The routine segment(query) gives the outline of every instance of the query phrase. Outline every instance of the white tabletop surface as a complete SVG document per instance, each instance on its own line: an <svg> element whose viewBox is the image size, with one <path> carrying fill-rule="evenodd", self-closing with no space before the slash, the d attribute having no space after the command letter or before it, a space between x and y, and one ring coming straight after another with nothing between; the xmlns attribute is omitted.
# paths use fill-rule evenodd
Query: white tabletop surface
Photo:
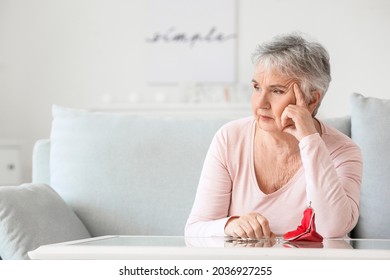
<svg viewBox="0 0 390 280"><path fill-rule="evenodd" d="M178 236L104 236L100 237L42 246L33 251L29 252L29 258L34 259L106 259L112 260L119 259L195 259L316 259L390 259L390 239L324 239L323 243L307 242L287 243L279 238L268 240L240 240L221 237L199 238L190 238Z"/></svg>

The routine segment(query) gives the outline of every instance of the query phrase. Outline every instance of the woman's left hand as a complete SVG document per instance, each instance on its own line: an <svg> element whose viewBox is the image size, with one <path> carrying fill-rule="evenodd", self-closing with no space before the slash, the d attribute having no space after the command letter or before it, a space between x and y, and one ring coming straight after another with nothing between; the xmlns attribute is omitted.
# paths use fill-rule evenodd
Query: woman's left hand
<svg viewBox="0 0 390 280"><path fill-rule="evenodd" d="M297 84L293 84L293 89L296 99L296 104L291 104L286 107L283 112L281 116L282 131L290 134L294 136L299 141L306 136L317 133L313 118L308 105L305 100L304 96ZM294 121L292 125L290 120Z"/></svg>

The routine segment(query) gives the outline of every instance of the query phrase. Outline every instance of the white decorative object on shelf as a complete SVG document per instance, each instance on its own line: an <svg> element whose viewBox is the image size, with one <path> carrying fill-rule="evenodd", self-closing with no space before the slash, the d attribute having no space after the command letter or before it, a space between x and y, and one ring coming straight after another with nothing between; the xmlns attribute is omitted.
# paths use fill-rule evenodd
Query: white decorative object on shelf
<svg viewBox="0 0 390 280"><path fill-rule="evenodd" d="M106 104L109 104L113 102L113 96L110 94L103 94L101 97L101 101Z"/></svg>
<svg viewBox="0 0 390 280"><path fill-rule="evenodd" d="M128 96L128 102L132 104L137 103L138 103L140 98L138 93L136 92L131 92Z"/></svg>

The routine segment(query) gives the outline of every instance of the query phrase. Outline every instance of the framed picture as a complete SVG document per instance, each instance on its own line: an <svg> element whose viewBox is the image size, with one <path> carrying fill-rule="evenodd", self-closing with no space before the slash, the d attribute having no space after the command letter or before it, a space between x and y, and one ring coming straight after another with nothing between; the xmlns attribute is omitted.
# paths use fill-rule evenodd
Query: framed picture
<svg viewBox="0 0 390 280"><path fill-rule="evenodd" d="M179 83L183 82L200 83L234 83L236 78L236 46L237 42L236 23L236 0L148 0L148 19L147 35L145 39L148 59L147 72L147 78L149 83Z"/></svg>

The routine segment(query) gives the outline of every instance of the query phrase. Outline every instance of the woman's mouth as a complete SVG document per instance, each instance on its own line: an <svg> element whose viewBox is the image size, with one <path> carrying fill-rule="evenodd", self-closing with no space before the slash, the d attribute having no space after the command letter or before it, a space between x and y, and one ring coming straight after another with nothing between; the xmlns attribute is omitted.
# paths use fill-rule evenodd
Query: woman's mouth
<svg viewBox="0 0 390 280"><path fill-rule="evenodd" d="M262 121L269 121L274 119L270 117L265 115L259 115L259 119Z"/></svg>

